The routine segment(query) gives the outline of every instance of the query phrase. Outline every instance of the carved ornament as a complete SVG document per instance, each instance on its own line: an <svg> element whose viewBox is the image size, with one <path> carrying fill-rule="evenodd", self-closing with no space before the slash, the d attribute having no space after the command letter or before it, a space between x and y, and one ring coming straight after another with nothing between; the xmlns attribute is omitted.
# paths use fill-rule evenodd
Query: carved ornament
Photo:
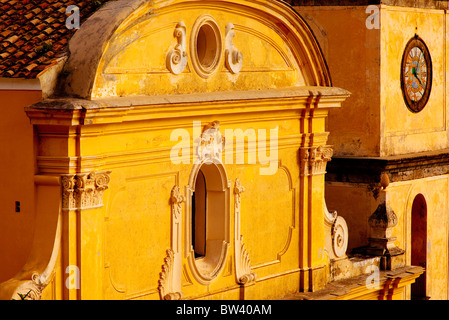
<svg viewBox="0 0 449 320"><path fill-rule="evenodd" d="M213 121L213 122L205 126L201 135L199 143L198 142L197 153L198 158L200 161L211 160L218 160L220 161L222 153L225 147L225 138L219 130L220 125L220 121Z"/></svg>
<svg viewBox="0 0 449 320"><path fill-rule="evenodd" d="M108 185L110 181L110 175L111 171L106 171L102 172L95 172L79 174L65 175L61 176L62 192L62 206L63 210L75 210L82 209L80 210L96 208L103 206L103 194L106 189L108 189Z"/></svg>
<svg viewBox="0 0 449 320"><path fill-rule="evenodd" d="M240 233L240 218L241 196L245 189L241 184L240 180L237 178L235 182L234 190L235 198L235 208L236 228L235 232L236 236L235 241L235 250L236 272L236 279L238 284L246 285L254 283L256 279L256 274L252 270L251 265L251 261L248 253L243 242L243 237Z"/></svg>
<svg viewBox="0 0 449 320"><path fill-rule="evenodd" d="M235 26L231 23L226 24L225 35L225 64L227 68L230 72L234 74L239 73L242 67L243 63L243 54L235 47L233 43L233 39L235 36Z"/></svg>
<svg viewBox="0 0 449 320"><path fill-rule="evenodd" d="M164 260L164 264L162 266L162 272L160 273L160 277L158 289L159 291L161 300L178 300L182 298L182 292L175 292L174 287L175 286L174 281L175 257L175 253L170 249L166 250L167 255Z"/></svg>
<svg viewBox="0 0 449 320"><path fill-rule="evenodd" d="M166 64L168 69L174 74L179 74L183 72L186 66L188 61L186 49L186 27L184 22L179 22L176 26L174 33L174 35L177 39L177 44L174 49L170 50L167 55L166 60Z"/></svg>
<svg viewBox="0 0 449 320"><path fill-rule="evenodd" d="M300 166L302 175L307 175L324 174L326 169L327 162L331 161L333 150L332 146L317 146L319 147L303 148L300 149Z"/></svg>

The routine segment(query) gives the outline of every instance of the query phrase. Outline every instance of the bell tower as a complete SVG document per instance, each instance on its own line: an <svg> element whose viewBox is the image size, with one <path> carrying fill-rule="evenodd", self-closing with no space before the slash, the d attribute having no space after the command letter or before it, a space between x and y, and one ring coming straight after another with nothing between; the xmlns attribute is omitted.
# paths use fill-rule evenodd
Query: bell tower
<svg viewBox="0 0 449 320"><path fill-rule="evenodd" d="M327 62L332 78L332 84L350 90L351 96L342 105L342 109L330 111L327 124L330 134L328 143L334 146L334 155L327 168L326 181L326 199L330 210L337 210L347 221L349 232L348 252L366 246L374 237L369 218L383 202L397 215L397 223L390 229L394 245L404 250L405 265L416 265L412 245L418 236L413 218L416 196L426 205L426 229L420 232L425 238L420 240L426 250L421 260L426 261L426 269L423 292L433 299L448 299L448 244L447 240L448 220L448 175L449 171L448 106L447 96L448 88L448 2L418 0L338 1L294 0L289 2L299 12L313 31ZM382 190L381 176L387 176L390 182L388 188ZM440 256L444 262L431 260L430 249L433 256ZM407 298L413 298L413 294L408 289Z"/></svg>

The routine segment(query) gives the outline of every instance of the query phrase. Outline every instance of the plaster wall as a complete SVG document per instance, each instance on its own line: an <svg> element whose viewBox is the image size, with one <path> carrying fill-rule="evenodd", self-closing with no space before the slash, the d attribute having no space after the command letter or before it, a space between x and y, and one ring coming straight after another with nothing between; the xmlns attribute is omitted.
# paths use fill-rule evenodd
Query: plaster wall
<svg viewBox="0 0 449 320"><path fill-rule="evenodd" d="M2 156L0 160L0 172L2 179L0 186L0 205L1 209L0 230L0 282L10 278L24 265L31 249L35 219L34 198L34 175L35 171L34 150L34 139L33 128L24 111L25 106L38 102L42 96L40 90L0 90L0 126L1 130L0 137L0 143L2 150ZM16 212L16 201L20 201L20 212Z"/></svg>

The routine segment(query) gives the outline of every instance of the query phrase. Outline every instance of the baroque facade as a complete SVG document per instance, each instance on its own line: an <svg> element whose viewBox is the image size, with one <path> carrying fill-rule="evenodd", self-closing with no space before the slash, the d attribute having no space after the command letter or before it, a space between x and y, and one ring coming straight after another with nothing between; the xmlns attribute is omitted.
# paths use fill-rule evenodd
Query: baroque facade
<svg viewBox="0 0 449 320"><path fill-rule="evenodd" d="M20 295L35 299L406 299L416 279L433 279L434 272L411 256L406 236L410 237L409 217L398 204L408 184L397 180L391 171L380 170L371 176L380 181L365 181L363 175L355 174L357 182L336 179L342 173L348 176L365 161L381 161L390 155L402 166L401 156L414 147L436 149L425 141L420 147L393 137L378 153L358 153L384 142L384 136L349 130L354 138L367 138L369 146L355 149L348 169L343 167L347 134L341 127L361 124L365 109L357 121L348 120L358 107L352 98L364 90L357 81L344 82L336 61L338 47L332 45L332 22L319 7L269 0L175 0L170 1L120 0L107 2L100 8L83 4L80 30L69 34L51 33L58 28L46 29L50 45L41 45L39 60L16 60L20 68L2 62L2 110L7 116L10 100L18 120L3 130L16 126L21 130L6 144L11 151L20 137L27 162L16 164L6 157L1 161L24 180L10 178L12 189L27 185L25 192L12 191L1 199L6 204L15 203L15 217L9 208L3 212L0 252L10 262L0 268L0 299L18 299ZM60 22L68 18L64 13L70 2L48 1L41 10L52 12L59 6ZM414 190L425 196L411 207L423 207L431 189L418 182ZM4 43L16 51L22 38L11 31ZM430 96L437 109L444 93L441 83ZM444 184L445 179L426 178L432 183ZM342 11L352 16L355 9L341 7ZM386 29L380 29L374 37L381 39ZM446 71L435 69L435 80ZM434 138L430 132L427 140L438 141L440 133ZM444 220L446 205L438 212ZM380 4L382 14L391 8ZM346 182L352 189L345 195ZM360 65L346 61L354 69ZM363 204L368 210L356 211Z"/></svg>

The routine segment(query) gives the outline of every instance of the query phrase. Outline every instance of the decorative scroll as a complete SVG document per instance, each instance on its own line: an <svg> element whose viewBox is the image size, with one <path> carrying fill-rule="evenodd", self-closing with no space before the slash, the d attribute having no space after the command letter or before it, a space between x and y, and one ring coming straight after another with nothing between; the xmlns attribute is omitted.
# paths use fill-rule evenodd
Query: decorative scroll
<svg viewBox="0 0 449 320"><path fill-rule="evenodd" d="M243 242L243 237L240 233L240 217L241 195L245 190L245 189L241 184L240 180L237 178L235 182L234 190L235 198L235 221L236 225L235 230L235 253L236 275L236 279L239 284L247 285L255 282L256 278L256 274L252 272L251 263L248 253Z"/></svg>
<svg viewBox="0 0 449 320"><path fill-rule="evenodd" d="M182 298L181 285L181 267L182 263L181 250L181 241L182 233L181 235L182 223L182 203L185 203L186 198L181 192L179 186L175 185L171 191L170 200L172 215L172 229L171 233L172 237L171 241L172 249L166 250L167 256L165 257L160 276L159 285L158 289L160 293L160 298L163 300L178 300Z"/></svg>
<svg viewBox="0 0 449 320"><path fill-rule="evenodd" d="M181 191L179 187L180 186L174 186L171 192L171 195L170 202L172 206L172 210L173 216L176 220L180 219L182 211L182 204L186 199L184 195L182 195Z"/></svg>
<svg viewBox="0 0 449 320"><path fill-rule="evenodd" d="M235 244L240 246L237 248L239 256L236 252L236 264L238 264L237 269L236 267L237 273L237 282L240 284L250 284L256 281L256 274L252 272L251 261L248 253L243 242L243 236L240 236L240 241Z"/></svg>
<svg viewBox="0 0 449 320"><path fill-rule="evenodd" d="M178 300L182 298L182 292L176 292L174 288L175 286L174 280L175 259L175 255L173 250L169 249L166 251L167 255L164 260L164 264L162 266L162 272L160 273L160 277L158 289L159 291L161 300Z"/></svg>
<svg viewBox="0 0 449 320"><path fill-rule="evenodd" d="M61 179L62 189L62 206L63 210L75 210L80 209L82 210L96 208L103 206L103 193L108 187L110 180L110 175L111 171L107 171L103 172L93 172L86 174L63 175Z"/></svg>
<svg viewBox="0 0 449 320"><path fill-rule="evenodd" d="M174 35L177 39L178 43L175 48L169 51L166 58L166 64L168 69L174 74L179 74L183 72L187 64L187 60L188 60L187 56L186 47L186 27L184 22L179 22L176 26L174 33Z"/></svg>
<svg viewBox="0 0 449 320"><path fill-rule="evenodd" d="M225 64L227 68L230 72L234 74L239 73L242 67L243 63L243 54L238 50L236 48L233 43L233 39L235 36L235 29L233 23L227 23L225 31L226 32L225 39Z"/></svg>
<svg viewBox="0 0 449 320"><path fill-rule="evenodd" d="M329 255L329 259L336 259L345 257L348 245L348 241L349 235L348 228L346 222L344 218L338 215L336 211L328 211L326 203L324 203L324 210L325 224L327 232L326 239L326 250Z"/></svg>
<svg viewBox="0 0 449 320"><path fill-rule="evenodd" d="M41 283L39 277L39 273L34 273L32 276L30 281L25 282L18 287L15 291L13 295L13 300L40 300L41 298L43 289L46 287L47 283Z"/></svg>
<svg viewBox="0 0 449 320"><path fill-rule="evenodd" d="M326 168L327 162L331 161L333 153L333 148L330 146L317 146L319 147L304 148L300 149L300 167L302 175L307 175L324 174Z"/></svg>
<svg viewBox="0 0 449 320"><path fill-rule="evenodd" d="M348 245L348 228L345 220L341 216L337 216L332 227L332 239L333 251L336 257L338 258L345 257Z"/></svg>

